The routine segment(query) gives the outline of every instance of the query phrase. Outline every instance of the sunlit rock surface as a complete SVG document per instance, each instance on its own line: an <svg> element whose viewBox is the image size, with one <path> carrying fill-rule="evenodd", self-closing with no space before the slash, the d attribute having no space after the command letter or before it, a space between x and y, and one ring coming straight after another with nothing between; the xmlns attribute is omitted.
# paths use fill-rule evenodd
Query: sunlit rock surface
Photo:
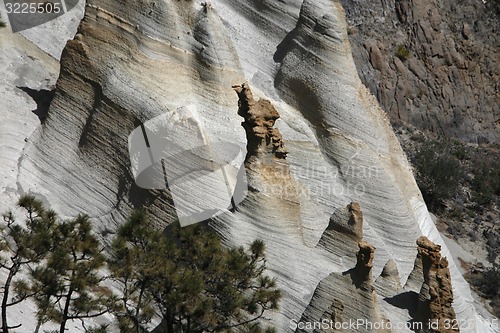
<svg viewBox="0 0 500 333"><path fill-rule="evenodd" d="M381 313L374 289L371 272L375 250L374 246L364 241L358 243L359 249L356 256L357 260L356 265L353 269L340 273L334 272L320 282L309 305L298 323L296 332L340 332L344 331L355 332L391 332L387 319ZM309 329L307 323L321 323L321 328Z"/></svg>
<svg viewBox="0 0 500 333"><path fill-rule="evenodd" d="M403 286L412 272L417 251L415 240L423 234L442 247L442 255L450 260L455 312L458 319L475 323L461 332L493 332L485 319L478 315L468 286L460 274L426 209L406 159L383 111L358 78L346 34L345 16L339 2L330 0L250 1L219 0L205 6L189 1L121 1L101 0L87 2L85 16L74 39L68 42L62 54L60 74L51 106L43 123L30 113L33 103L16 104L22 117L29 118L29 130L19 130L20 118L12 116L12 105L0 105L5 127L14 130L2 132L2 197L12 202L16 195L29 192L40 196L66 217L81 212L91 215L98 231L113 230L133 208L146 207L152 216L167 225L176 215L170 192L164 188L145 190L135 184L129 156L128 137L140 124L163 114L171 114L182 108L195 108L208 137L215 141L229 141L246 150L247 139L238 110L238 96L230 87L248 81L255 97L269 100L279 115L275 123L286 148L287 186L265 174L266 168L249 175L249 191L236 210L222 213L210 222L228 245L245 245L257 237L266 241L269 271L277 278L284 295L280 311L270 316L279 332L294 332L291 320L299 320L306 311L316 290L333 295L319 282L354 268L356 249L342 257L329 245L330 219L342 213L351 202L358 202L363 216L362 238L376 248L370 272L375 282L386 268ZM406 310L376 295L374 302L361 302L345 293L343 298L333 302L330 317L352 306L366 314L376 311L378 317L404 323L412 318ZM7 97L18 93L13 87L14 81L3 78L2 87ZM19 45L3 46L6 32L2 32L2 57ZM53 68L45 76L53 79ZM13 62L15 69L24 66Z"/></svg>
<svg viewBox="0 0 500 333"><path fill-rule="evenodd" d="M459 332L459 326L447 325L447 323L453 323L456 319L455 311L452 307L453 295L451 284L450 273L448 269L448 262L446 258L442 258L440 253L441 247L430 241L424 235L417 240L418 250L418 256L422 259L424 281L419 294L419 300L417 310L417 315L423 322L434 322L436 327L427 331L432 332Z"/></svg>
<svg viewBox="0 0 500 333"><path fill-rule="evenodd" d="M480 144L498 142L500 135L500 105L498 99L500 37L498 17L490 0L465 0L453 1L417 0L378 1L340 0L344 7L349 25L348 29L355 62L361 79L377 98L394 123L406 123L442 136Z"/></svg>

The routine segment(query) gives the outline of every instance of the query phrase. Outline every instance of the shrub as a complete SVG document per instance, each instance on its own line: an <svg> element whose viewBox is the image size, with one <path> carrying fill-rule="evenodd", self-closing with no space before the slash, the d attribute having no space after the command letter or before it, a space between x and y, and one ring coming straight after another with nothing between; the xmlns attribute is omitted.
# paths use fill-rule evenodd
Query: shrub
<svg viewBox="0 0 500 333"><path fill-rule="evenodd" d="M489 303L492 308L494 316L500 316L500 266L496 265L486 269L474 269L469 272L466 276L468 280L475 288L478 293L485 298L489 300Z"/></svg>
<svg viewBox="0 0 500 333"><path fill-rule="evenodd" d="M463 219L463 208L459 206L454 204L451 208L447 213L447 217L451 219L459 221Z"/></svg>
<svg viewBox="0 0 500 333"><path fill-rule="evenodd" d="M0 28L5 28L7 26L6 22L3 21L1 15L0 16Z"/></svg>
<svg viewBox="0 0 500 333"><path fill-rule="evenodd" d="M494 160L488 160L480 157L474 162L479 172L475 172L474 180L472 180L473 200L480 206L488 206L493 200L495 195L500 195L500 167L498 162Z"/></svg>
<svg viewBox="0 0 500 333"><path fill-rule="evenodd" d="M489 298L493 298L498 295L500 295L500 268L498 266L490 267L483 272L478 280L477 284L481 291L485 296Z"/></svg>
<svg viewBox="0 0 500 333"><path fill-rule="evenodd" d="M435 211L440 208L444 201L449 199L456 193L461 175L461 167L457 158L450 153L447 144L437 141L423 143L416 153L413 162L416 169L416 177L417 183L422 192L424 199L430 210Z"/></svg>
<svg viewBox="0 0 500 333"><path fill-rule="evenodd" d="M500 0L488 0L487 2L486 0L486 5L489 10L498 16L500 16Z"/></svg>
<svg viewBox="0 0 500 333"><path fill-rule="evenodd" d="M457 158L460 160L463 160L467 158L467 154L466 150L464 146L461 142L457 141L456 140L453 144L452 154Z"/></svg>
<svg viewBox="0 0 500 333"><path fill-rule="evenodd" d="M169 226L167 236L154 228L144 211L133 212L125 224L120 227L111 249L110 268L113 279L122 284L123 304L116 314L119 319L119 325L122 332L143 332L143 328L151 321L155 313L161 313L163 319L161 326L164 332L232 332L236 331L269 333L274 331L273 327L265 329L257 321L270 311L277 309L281 294L280 290L276 288L276 280L265 275L266 261L264 254L265 247L262 241L256 240L247 248L227 248L223 246L217 234L201 224L182 228L176 223Z"/></svg>
<svg viewBox="0 0 500 333"><path fill-rule="evenodd" d="M411 54L409 50L403 45L399 45L396 50L396 51L395 55L402 61L403 61L407 60L410 56Z"/></svg>

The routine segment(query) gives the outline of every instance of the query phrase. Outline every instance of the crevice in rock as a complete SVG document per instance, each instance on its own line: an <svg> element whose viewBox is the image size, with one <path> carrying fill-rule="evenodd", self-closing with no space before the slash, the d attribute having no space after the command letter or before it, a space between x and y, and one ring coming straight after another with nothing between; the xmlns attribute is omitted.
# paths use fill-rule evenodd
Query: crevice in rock
<svg viewBox="0 0 500 333"><path fill-rule="evenodd" d="M55 89L51 90L41 89L42 90L37 90L26 87L17 86L17 88L23 91L29 95L37 104L37 108L32 111L39 119L42 124L43 124L47 116L51 102L54 97L55 93Z"/></svg>
<svg viewBox="0 0 500 333"><path fill-rule="evenodd" d="M80 137L79 143L79 147L87 145L89 140L90 132L92 131L92 127L94 115L100 106L103 98L103 93L101 85L95 82L89 80L88 83L91 84L94 90L94 99L92 107L88 116Z"/></svg>

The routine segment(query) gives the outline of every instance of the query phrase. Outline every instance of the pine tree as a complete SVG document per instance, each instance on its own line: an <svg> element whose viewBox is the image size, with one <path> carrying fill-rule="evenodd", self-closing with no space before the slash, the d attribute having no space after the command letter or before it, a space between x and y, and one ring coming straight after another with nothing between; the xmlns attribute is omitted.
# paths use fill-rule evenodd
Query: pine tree
<svg viewBox="0 0 500 333"><path fill-rule="evenodd" d="M20 324L13 327L9 327L7 319L7 312L8 308L23 301L32 294L21 288L14 297L10 298L10 293L12 286L21 285L22 281L14 281L15 276L26 266L38 263L44 258L52 247L52 235L56 221L56 215L53 211L44 209L42 203L34 197L26 195L20 198L17 205L26 211L27 218L24 226L17 224L11 211L3 215L4 226L3 224L0 240L0 250L8 255L0 257L0 267L8 271L7 278L3 286L3 297L1 307L2 329L2 333L8 333L10 328L16 328L22 326Z"/></svg>
<svg viewBox="0 0 500 333"><path fill-rule="evenodd" d="M105 265L105 259L102 246L93 233L88 216L80 215L74 219L58 223L53 237L54 243L53 249L44 262L31 271L32 284L27 288L33 293L38 307L38 320L42 323L50 320L60 323L59 332L64 333L68 320L91 318L99 316L111 311L115 303L115 299L109 290L101 285L104 278L98 273Z"/></svg>
<svg viewBox="0 0 500 333"><path fill-rule="evenodd" d="M241 248L229 249L223 247L217 235L207 227L197 225L181 228L177 224L171 228L167 237L154 229L144 212L136 212L119 230L111 250L110 267L114 279L120 281L123 287L122 311L118 315L121 319L120 326L123 332L138 333L145 332L145 326L152 318L155 310L159 312L163 318L161 330L170 333L232 332L236 328L254 333L263 332L260 321L268 310L277 310L281 294L277 288L275 280L265 276L266 262L264 254L265 247L262 241L254 241L248 249ZM269 327L266 332L274 332Z"/></svg>
<svg viewBox="0 0 500 333"><path fill-rule="evenodd" d="M129 217L127 221L118 231L118 235L111 245L111 256L109 260L109 266L114 280L120 283L122 292L122 310L116 313L121 332L140 333L147 332L146 327L155 314L154 300L150 291L154 282L161 278L160 270L169 268L163 266L167 261L162 255L173 255L174 249L165 242L163 235L152 230L147 222L147 217L143 211L136 211Z"/></svg>

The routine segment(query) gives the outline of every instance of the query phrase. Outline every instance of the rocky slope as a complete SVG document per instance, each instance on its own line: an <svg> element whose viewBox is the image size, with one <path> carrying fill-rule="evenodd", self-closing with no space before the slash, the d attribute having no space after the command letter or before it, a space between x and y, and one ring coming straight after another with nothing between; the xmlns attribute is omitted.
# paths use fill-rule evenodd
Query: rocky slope
<svg viewBox="0 0 500 333"><path fill-rule="evenodd" d="M223 0L203 5L188 1L102 1L89 1L75 38L69 41L62 54L55 95L45 120L31 119L31 131L25 134L18 129L5 139L1 154L12 164L2 172L2 198L13 199L17 194L30 192L44 198L55 209L68 216L81 212L89 214L104 237L115 229L132 209L145 207L163 226L173 220L176 214L171 192L164 189L142 189L135 183L133 167L129 155L129 136L135 128L155 117L181 115L187 109L197 113L196 120L213 142L232 142L247 151L248 190L245 199L232 211L225 211L210 222L228 246L243 245L258 237L266 242L270 273L277 278L284 295L280 311L270 319L280 332L294 332L291 321L306 316L315 305L315 294L330 300L332 306L326 313L337 318L343 308L343 321L362 313L400 323L412 320L409 311L384 300L383 293L402 293L397 288L390 290L388 281L398 281L403 286L412 272L417 251L416 239L422 235L442 246L442 255L448 258L453 290L453 307L458 319L475 323L461 332L495 332L488 324L489 318L472 299L469 287L459 272L427 211L406 159L383 110L358 77L347 35L347 26L341 4L329 0L251 1L239 2ZM10 106L1 105L0 110L7 120L7 126L17 126L18 119L10 116ZM341 273L352 270L354 279L365 277L359 287ZM361 229L363 239L373 245L361 244L361 255L356 257ZM2 86L12 94L12 80L2 78ZM335 281L343 281L345 288L331 288L332 275ZM345 290L352 290L367 302L345 295ZM195 205L204 203L207 199L200 195L191 202ZM251 94L241 83L248 80L253 89ZM183 138L186 143L195 141L194 135ZM344 242L342 234L347 232L352 239ZM238 182L234 174L229 182ZM215 188L215 194L226 190ZM410 331L402 328L393 332Z"/></svg>
<svg viewBox="0 0 500 333"><path fill-rule="evenodd" d="M428 0L404 0L371 2L358 0L354 1L341 0L349 22L349 35L358 72L363 82L377 98L394 123L403 122L410 124L421 130L427 130L443 136L458 138L465 141L477 143L496 142L500 136L499 53L500 42L498 16L483 0L442 1Z"/></svg>

